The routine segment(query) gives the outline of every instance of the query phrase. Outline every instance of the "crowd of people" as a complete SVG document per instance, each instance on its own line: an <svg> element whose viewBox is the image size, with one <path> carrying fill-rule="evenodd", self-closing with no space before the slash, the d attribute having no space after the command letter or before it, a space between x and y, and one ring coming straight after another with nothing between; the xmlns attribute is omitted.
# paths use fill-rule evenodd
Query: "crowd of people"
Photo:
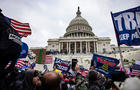
<svg viewBox="0 0 140 90"><path fill-rule="evenodd" d="M122 90L139 90L140 88L140 79L137 77L130 77L132 78L126 76L126 80L123 82L119 82L118 81L119 85L115 84L113 80L94 70L94 66L91 66L90 70L84 75L81 72L80 66L77 64L76 64L74 72L72 69L71 72L63 72L58 69L57 70L57 65L55 66L53 71L49 71L47 68L44 72L29 69L24 71L19 71L18 68L15 68L11 71L6 74L0 81L0 90Z"/></svg>
<svg viewBox="0 0 140 90"><path fill-rule="evenodd" d="M20 70L14 66L16 63L18 58L24 58L28 55L25 52L25 57L19 57L26 51L23 48L23 42L21 40L22 37L25 37L29 35L25 33L21 34L20 34L23 29L20 30L18 27L12 27L11 22L10 20L14 20L9 18L2 14L2 10L0 8L0 55L1 59L0 68L0 90L140 90L140 77L136 76L135 77L136 73L129 74L134 77L130 77L125 71L116 72L118 71L111 73L111 78L106 76L103 74L95 70L95 68L94 64L92 65L91 65L90 69L86 71L87 72L81 70L79 65L76 63L69 72L64 72L59 70L57 66L58 65L54 66L54 70L50 71L46 69L44 72L32 69ZM127 41L124 43L124 41L119 40L119 44L125 44L129 45L130 46L136 45L140 45L139 40L140 39L135 39L135 40L127 42ZM67 54L67 52L63 51L60 52L56 51L49 51L45 54L59 54L59 53L63 54ZM105 60L98 58L98 61L101 61L104 65L108 63L110 66L114 65L116 64L111 62L111 63L106 60ZM139 66L135 65L130 69L135 68L135 71L136 69L139 76L140 76L140 63ZM27 26L27 23L22 23L18 22L19 26ZM126 31L126 29L122 30L121 30L121 35L125 35L127 33L125 32L123 33L122 31ZM10 66L6 68L7 65L9 61L13 61L12 62ZM137 9L139 9L139 7L135 9L131 9L136 13ZM130 18L127 18L123 17L124 21ZM139 31L139 28L136 26L136 30ZM130 35L134 34L135 37L135 35L132 31ZM120 33L116 31L118 34L115 35L118 35ZM125 13L123 14L128 14L129 16L129 13ZM70 53L74 55L74 52ZM32 59L34 58L32 57L28 57ZM134 17L133 13L130 14L132 15ZM114 13L113 19L115 15L116 16ZM139 14L136 14L137 18L138 17L137 15ZM132 21L135 22L135 20ZM15 25L17 25L16 22ZM31 34L31 33L32 32L28 33ZM23 53L22 50L22 48L23 49ZM27 51L28 53L28 48ZM105 53L107 52L102 52ZM115 82L118 81L120 82Z"/></svg>

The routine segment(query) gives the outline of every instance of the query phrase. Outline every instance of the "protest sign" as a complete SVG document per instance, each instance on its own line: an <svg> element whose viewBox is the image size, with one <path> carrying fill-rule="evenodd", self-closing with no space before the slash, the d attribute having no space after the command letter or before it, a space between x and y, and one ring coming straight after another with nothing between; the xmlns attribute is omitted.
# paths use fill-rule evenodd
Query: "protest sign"
<svg viewBox="0 0 140 90"><path fill-rule="evenodd" d="M54 62L54 66L57 65L57 69L62 70L60 71L68 72L70 69L70 61L65 61L60 59L56 57Z"/></svg>
<svg viewBox="0 0 140 90"><path fill-rule="evenodd" d="M110 76L110 72L114 71L116 67L119 63L119 60L118 60L114 58L107 57L96 54L94 54L92 60L96 63L95 70L96 70L102 73L106 76Z"/></svg>

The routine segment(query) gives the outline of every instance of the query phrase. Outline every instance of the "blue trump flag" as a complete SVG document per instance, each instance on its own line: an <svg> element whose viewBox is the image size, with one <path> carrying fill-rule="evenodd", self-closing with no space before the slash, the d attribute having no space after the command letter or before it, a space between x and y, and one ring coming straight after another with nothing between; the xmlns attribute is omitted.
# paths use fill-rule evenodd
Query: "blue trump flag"
<svg viewBox="0 0 140 90"><path fill-rule="evenodd" d="M115 13L111 13L112 18L115 30L116 37L117 39L118 45L124 44L128 46L136 46L140 45L140 6L133 8L123 11Z"/></svg>
<svg viewBox="0 0 140 90"><path fill-rule="evenodd" d="M57 65L57 69L62 70L60 71L68 72L70 69L70 61L65 61L60 59L56 57L54 62L54 66Z"/></svg>
<svg viewBox="0 0 140 90"><path fill-rule="evenodd" d="M28 45L26 43L22 42L20 55L19 58L26 58L27 54L28 54Z"/></svg>
<svg viewBox="0 0 140 90"><path fill-rule="evenodd" d="M118 64L119 64L119 60L118 60L114 58L107 57L96 54L94 54L92 59L95 63L95 70L102 73L103 74L108 77L110 77L110 72L113 72Z"/></svg>

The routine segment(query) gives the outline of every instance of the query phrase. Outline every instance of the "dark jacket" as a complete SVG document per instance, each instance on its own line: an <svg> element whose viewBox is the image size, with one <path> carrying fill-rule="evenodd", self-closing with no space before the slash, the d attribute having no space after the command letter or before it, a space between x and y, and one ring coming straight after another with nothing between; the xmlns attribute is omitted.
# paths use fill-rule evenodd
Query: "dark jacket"
<svg viewBox="0 0 140 90"><path fill-rule="evenodd" d="M29 71L25 71L25 74L23 82L23 90L35 90L35 85L34 87L32 80L33 82L33 79L35 71L33 70L27 70Z"/></svg>

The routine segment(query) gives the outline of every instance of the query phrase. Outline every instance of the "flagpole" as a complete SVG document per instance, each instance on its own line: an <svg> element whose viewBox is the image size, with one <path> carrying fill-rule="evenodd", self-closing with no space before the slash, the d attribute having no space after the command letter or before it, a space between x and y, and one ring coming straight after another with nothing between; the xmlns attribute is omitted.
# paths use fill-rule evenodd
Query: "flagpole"
<svg viewBox="0 0 140 90"><path fill-rule="evenodd" d="M120 55L121 65L123 69L124 72L125 70L123 59L122 51L121 50L120 45L118 46Z"/></svg>
<svg viewBox="0 0 140 90"><path fill-rule="evenodd" d="M125 69L123 61L123 57L122 52L120 46L120 41L116 31L118 29L116 29L114 21L112 12L111 11L111 16L113 23L116 36L117 40L118 48L119 48L120 58L121 65L123 69L124 73L125 71Z"/></svg>

